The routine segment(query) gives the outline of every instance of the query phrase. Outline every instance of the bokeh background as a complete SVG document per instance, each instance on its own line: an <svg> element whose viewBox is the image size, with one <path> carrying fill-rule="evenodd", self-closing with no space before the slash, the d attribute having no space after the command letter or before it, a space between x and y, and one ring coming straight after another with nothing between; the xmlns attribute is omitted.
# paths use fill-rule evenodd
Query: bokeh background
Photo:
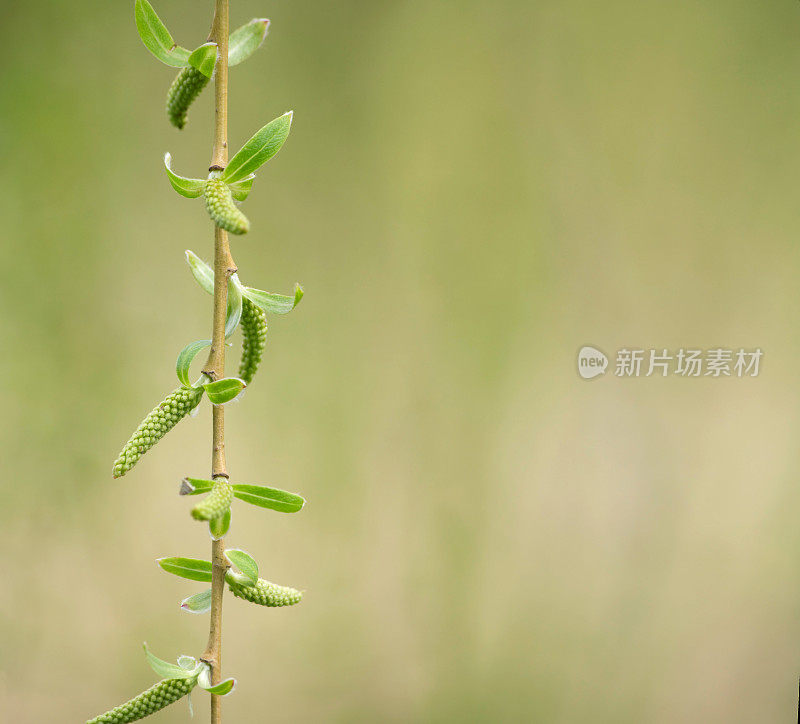
<svg viewBox="0 0 800 724"><path fill-rule="evenodd" d="M269 119L294 108L293 133L281 153L262 170L246 209L254 230L233 244L244 283L286 293L300 280L308 293L294 314L273 320L263 369L243 400L227 412L229 464L233 478L301 491L310 503L294 517L236 505L229 543L254 553L265 577L307 590L302 606L266 611L226 598L224 668L241 682L224 706L230 722L793 722L800 662L800 366L800 203L800 5L786 2L511 2L235 0L231 26L265 15L273 24L262 51L231 74L230 141L234 149ZM131 1L48 2L1 5L0 132L2 475L0 479L0 720L22 724L83 721L152 684L141 641L165 659L203 650L207 619L180 613L177 601L202 587L161 573L152 561L162 555L206 556L209 540L176 493L180 477L209 471L210 413L181 424L120 481L111 481L111 462L139 419L175 384L174 358L185 342L208 336L211 300L196 286L182 258L186 247L209 259L212 229L202 206L172 193L160 163L169 150L180 173L201 175L210 155L212 95L206 90L181 134L166 124L163 99L174 72L151 58L136 37ZM584 343L604 348L761 347L765 354L758 379L578 378L574 357ZM207 33L211 2L160 0L155 7L182 45L199 44ZM182 703L158 715L163 723L189 720ZM196 694L196 721L207 721L207 699Z"/></svg>

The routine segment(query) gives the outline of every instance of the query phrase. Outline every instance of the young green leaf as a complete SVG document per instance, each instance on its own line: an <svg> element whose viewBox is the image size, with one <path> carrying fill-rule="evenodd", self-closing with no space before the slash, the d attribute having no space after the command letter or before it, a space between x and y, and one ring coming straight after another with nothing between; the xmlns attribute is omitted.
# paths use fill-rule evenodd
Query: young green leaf
<svg viewBox="0 0 800 724"><path fill-rule="evenodd" d="M225 556L230 563L238 568L243 575L245 581L250 585L255 585L258 580L259 570L256 561L247 553L240 549L229 549L225 551Z"/></svg>
<svg viewBox="0 0 800 724"><path fill-rule="evenodd" d="M200 352L206 347L210 346L212 340L198 340L187 345L181 351L178 356L176 363L176 373L179 380L185 387L191 387L188 376L191 363Z"/></svg>
<svg viewBox="0 0 800 724"><path fill-rule="evenodd" d="M218 48L216 42L208 42L195 49L188 58L188 63L194 68L208 78L212 78L218 54Z"/></svg>
<svg viewBox="0 0 800 724"><path fill-rule="evenodd" d="M186 477L182 481L179 493L181 495L197 495L210 492L213 486L213 481L204 479L198 479Z"/></svg>
<svg viewBox="0 0 800 724"><path fill-rule="evenodd" d="M218 405L227 403L235 399L242 391L246 387L246 383L242 380L238 378L224 378L214 382L207 383L203 386L208 396L209 401L213 404Z"/></svg>
<svg viewBox="0 0 800 724"><path fill-rule="evenodd" d="M180 176L174 173L171 168L171 155L166 153L164 159L165 168L170 182L174 190L181 195L187 198L197 198L202 195L206 183L205 179L188 178Z"/></svg>
<svg viewBox="0 0 800 724"><path fill-rule="evenodd" d="M243 301L241 288L241 284L237 284L231 277L228 284L225 332L225 337L230 337L240 323L243 307Z"/></svg>
<svg viewBox="0 0 800 724"><path fill-rule="evenodd" d="M269 123L256 132L234 156L229 162L222 175L222 179L227 183L234 183L253 173L279 151L289 134L292 120L292 112L290 111Z"/></svg>
<svg viewBox="0 0 800 724"><path fill-rule="evenodd" d="M222 515L208 521L209 528L209 532L213 540L220 540L226 535L230 527L231 519L231 511L230 508Z"/></svg>
<svg viewBox="0 0 800 724"><path fill-rule="evenodd" d="M304 295L304 291L300 285L296 283L293 297L271 293L249 287L243 287L242 294L251 301L267 313L282 314L286 314L292 311L297 305Z"/></svg>
<svg viewBox="0 0 800 724"><path fill-rule="evenodd" d="M213 295L214 291L214 274L213 269L190 250L185 250L186 261L189 265L192 273L199 285L208 293Z"/></svg>
<svg viewBox="0 0 800 724"><path fill-rule="evenodd" d="M233 691L237 680L230 678L216 685L208 687L203 687L210 693L219 696L225 696Z"/></svg>
<svg viewBox="0 0 800 724"><path fill-rule="evenodd" d="M250 504L284 513L293 513L302 509L305 503L305 499L298 495L285 491L264 486L243 484L233 484L234 497Z"/></svg>
<svg viewBox="0 0 800 724"><path fill-rule="evenodd" d="M157 657L149 651L146 642L143 646L148 663L156 674L162 678L173 679L188 679L195 678L198 672L194 670L189 670L174 664L165 661Z"/></svg>
<svg viewBox="0 0 800 724"><path fill-rule="evenodd" d="M254 182L255 176L254 174L250 174L241 180L235 183L228 185L234 200L239 201L244 201L250 193Z"/></svg>
<svg viewBox="0 0 800 724"><path fill-rule="evenodd" d="M242 299L243 287L236 274L233 274L229 280L227 300L225 337L230 337L240 323L242 312ZM200 286L208 293L214 295L214 270L190 250L185 250L185 256L193 275Z"/></svg>
<svg viewBox="0 0 800 724"><path fill-rule="evenodd" d="M135 21L139 35L146 48L160 61L170 66L182 68L187 66L191 51L176 44L171 35L150 4L147 0L136 0L135 7Z"/></svg>
<svg viewBox="0 0 800 724"><path fill-rule="evenodd" d="M228 66L230 67L239 64L248 58L260 47L267 35L270 21L264 18L255 18L231 33L229 37Z"/></svg>
<svg viewBox="0 0 800 724"><path fill-rule="evenodd" d="M202 582L211 582L212 578L212 564L208 561L197 559L181 557L167 557L156 560L160 567L167 572L177 576L191 580Z"/></svg>
<svg viewBox="0 0 800 724"><path fill-rule="evenodd" d="M211 607L211 588L200 593L189 596L181 601L181 609L189 613L200 614L207 613Z"/></svg>

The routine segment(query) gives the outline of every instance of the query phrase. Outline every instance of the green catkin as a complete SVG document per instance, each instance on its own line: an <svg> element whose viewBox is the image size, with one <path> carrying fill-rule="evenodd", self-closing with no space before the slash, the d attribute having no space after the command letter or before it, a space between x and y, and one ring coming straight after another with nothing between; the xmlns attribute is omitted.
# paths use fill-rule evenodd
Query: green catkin
<svg viewBox="0 0 800 724"><path fill-rule="evenodd" d="M151 448L183 418L191 412L200 402L203 392L202 388L185 388L181 387L171 393L155 408L144 419L123 448L114 464L113 471L113 477L118 478L124 475L138 462L139 458Z"/></svg>
<svg viewBox="0 0 800 724"><path fill-rule="evenodd" d="M234 203L230 189L224 181L217 174L212 174L206 182L204 190L207 211L217 226L233 234L240 235L249 232L250 222Z"/></svg>
<svg viewBox="0 0 800 724"><path fill-rule="evenodd" d="M166 108L170 123L179 129L183 129L186 124L189 107L208 83L210 79L199 71L192 67L185 67L179 72L168 91Z"/></svg>
<svg viewBox="0 0 800 724"><path fill-rule="evenodd" d="M242 353L238 376L249 385L257 370L266 344L267 330L267 322L266 313L247 298L243 298L243 302L241 320L242 338Z"/></svg>
<svg viewBox="0 0 800 724"><path fill-rule="evenodd" d="M166 679L161 681L131 700L87 722L87 724L124 724L142 719L160 710L186 696L196 686L196 678L188 679Z"/></svg>
<svg viewBox="0 0 800 724"><path fill-rule="evenodd" d="M211 492L191 510L191 514L196 520L207 521L220 517L229 509L233 498L233 488L229 482L225 477L216 477Z"/></svg>
<svg viewBox="0 0 800 724"><path fill-rule="evenodd" d="M234 596L238 597L259 605L273 607L289 606L299 603L303 594L298 590L288 587L280 586L259 578L255 586L244 585L229 581L229 587Z"/></svg>

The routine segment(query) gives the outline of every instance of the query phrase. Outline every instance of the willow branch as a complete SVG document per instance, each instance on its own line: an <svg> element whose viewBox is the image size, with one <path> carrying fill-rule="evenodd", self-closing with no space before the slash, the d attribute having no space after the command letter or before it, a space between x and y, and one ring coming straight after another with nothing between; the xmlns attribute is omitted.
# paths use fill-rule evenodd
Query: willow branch
<svg viewBox="0 0 800 724"><path fill-rule="evenodd" d="M229 12L228 0L215 0L215 12L209 40L217 43L218 54L215 72L215 125L211 167L224 168L228 161L227 128L228 61ZM227 300L228 280L236 270L230 252L227 232L215 226L214 237L214 270L215 274L212 343L211 349L204 371L213 379L224 378L225 358L225 323ZM208 643L202 658L210 665L213 685L221 682L222 642L222 609L224 589L224 577L228 566L224 554L224 540L212 541L212 594ZM214 405L213 412L212 477L227 476L225 452L224 406ZM211 696L211 724L221 724L221 697Z"/></svg>

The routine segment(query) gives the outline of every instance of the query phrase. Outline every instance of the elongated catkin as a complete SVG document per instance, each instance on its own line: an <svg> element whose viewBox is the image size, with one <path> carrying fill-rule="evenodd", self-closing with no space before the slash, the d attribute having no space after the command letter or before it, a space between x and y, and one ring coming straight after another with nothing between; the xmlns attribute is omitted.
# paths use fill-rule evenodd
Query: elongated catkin
<svg viewBox="0 0 800 724"><path fill-rule="evenodd" d="M124 475L138 462L139 458L151 448L169 431L198 405L203 395L203 388L185 388L181 387L171 393L155 408L145 417L119 454L113 468L113 477L118 478Z"/></svg>
<svg viewBox="0 0 800 724"><path fill-rule="evenodd" d="M191 691L196 684L196 678L188 679L166 679L161 681L129 701L103 714L88 721L87 724L125 724L142 719L162 709L180 699Z"/></svg>
<svg viewBox="0 0 800 724"><path fill-rule="evenodd" d="M225 477L218 477L214 479L214 484L210 493L193 508L191 512L193 519L207 521L221 517L230 507L233 497L233 488L229 482Z"/></svg>
<svg viewBox="0 0 800 724"><path fill-rule="evenodd" d="M262 606L275 607L289 606L299 603L303 594L298 590L288 587L280 586L259 578L255 586L244 585L229 581L229 588L235 596Z"/></svg>
<svg viewBox="0 0 800 724"><path fill-rule="evenodd" d="M199 71L192 67L186 67L180 71L168 90L166 107L168 118L171 124L182 130L186 124L189 107L207 85L210 79Z"/></svg>
<svg viewBox="0 0 800 724"><path fill-rule="evenodd" d="M230 189L224 181L218 177L212 175L206 182L204 193L207 211L217 226L233 234L239 235L249 232L250 222L234 203Z"/></svg>
<svg viewBox="0 0 800 724"><path fill-rule="evenodd" d="M251 301L245 297L243 301L241 321L242 339L242 353L238 376L249 385L258 369L266 343L268 325L265 312Z"/></svg>

